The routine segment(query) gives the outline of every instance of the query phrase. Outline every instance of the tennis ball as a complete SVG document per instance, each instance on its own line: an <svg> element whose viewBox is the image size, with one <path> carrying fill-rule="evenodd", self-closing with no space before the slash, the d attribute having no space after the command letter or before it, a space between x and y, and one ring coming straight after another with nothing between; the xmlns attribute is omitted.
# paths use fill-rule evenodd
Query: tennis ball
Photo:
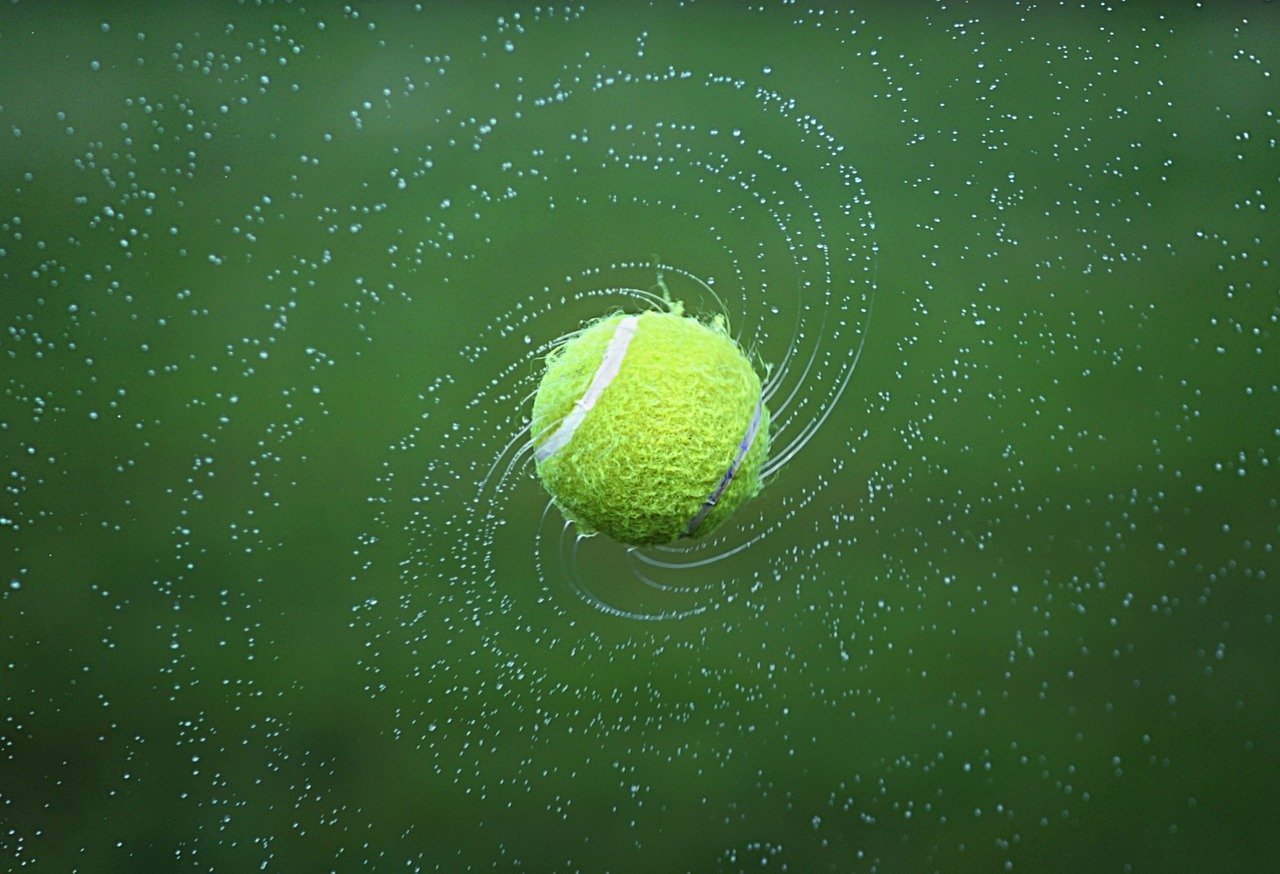
<svg viewBox="0 0 1280 874"><path fill-rule="evenodd" d="M601 532L624 544L639 545L666 543L711 532L761 488L761 469L768 453L769 413L763 402L760 379L720 319L709 324L684 316L678 303L671 312L611 315L590 324L551 353L533 405L530 427L538 476L564 515L586 534Z"/></svg>

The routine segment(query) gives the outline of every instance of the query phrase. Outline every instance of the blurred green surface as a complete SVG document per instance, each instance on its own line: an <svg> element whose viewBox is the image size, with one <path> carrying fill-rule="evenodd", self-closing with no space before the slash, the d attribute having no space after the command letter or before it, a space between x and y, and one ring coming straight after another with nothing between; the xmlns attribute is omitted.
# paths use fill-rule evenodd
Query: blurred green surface
<svg viewBox="0 0 1280 874"><path fill-rule="evenodd" d="M327 869L734 870L1266 870L1276 849L1280 650L1277 645L1280 425L1276 83L1280 20L1273 6L1063 6L630 4L75 5L7 2L0 10L0 575L0 847L13 870ZM556 338L655 284L659 267L694 310L718 308L694 278L710 283L749 347L774 366L779 445L797 452L707 552L639 554L563 532L519 447L542 356Z"/></svg>

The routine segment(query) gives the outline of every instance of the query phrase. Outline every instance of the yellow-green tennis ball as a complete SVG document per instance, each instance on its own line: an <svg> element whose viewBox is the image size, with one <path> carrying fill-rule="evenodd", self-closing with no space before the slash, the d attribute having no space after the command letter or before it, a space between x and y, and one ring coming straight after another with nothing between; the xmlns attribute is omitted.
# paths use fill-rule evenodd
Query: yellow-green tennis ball
<svg viewBox="0 0 1280 874"><path fill-rule="evenodd" d="M768 453L769 413L763 402L760 378L720 321L710 325L682 315L678 311L609 316L591 324L550 354L533 406L531 432L538 475L562 512L584 533L603 532L619 542L636 545L657 544L710 533L761 487L761 470Z"/></svg>

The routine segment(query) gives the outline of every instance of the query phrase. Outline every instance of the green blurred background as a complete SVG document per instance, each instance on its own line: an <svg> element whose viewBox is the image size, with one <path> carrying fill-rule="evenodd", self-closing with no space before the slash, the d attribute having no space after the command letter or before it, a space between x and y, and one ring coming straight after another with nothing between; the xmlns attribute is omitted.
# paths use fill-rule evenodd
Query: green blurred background
<svg viewBox="0 0 1280 874"><path fill-rule="evenodd" d="M70 870L527 868L533 870L1263 870L1276 853L1280 657L1276 634L1280 408L1276 73L1280 19L1273 4L1190 5L656 4L12 4L0 8L0 466L0 842L9 867ZM541 358L560 336L613 307L638 309L660 273L695 312L721 309L771 375L779 464L767 489L710 543L639 553L563 530L521 447Z"/></svg>

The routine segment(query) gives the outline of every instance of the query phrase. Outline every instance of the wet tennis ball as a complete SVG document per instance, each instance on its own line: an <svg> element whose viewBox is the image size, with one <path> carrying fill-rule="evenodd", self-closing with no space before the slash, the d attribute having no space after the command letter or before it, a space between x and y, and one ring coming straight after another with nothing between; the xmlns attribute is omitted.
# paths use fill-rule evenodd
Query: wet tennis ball
<svg viewBox="0 0 1280 874"><path fill-rule="evenodd" d="M726 520L738 506L758 492L769 443L769 413L763 402L761 380L720 319L708 324L683 315L678 303L668 312L647 312L637 315L615 314L591 323L551 353L534 401L530 426L538 476L564 515L586 534L601 532L624 544L647 545L706 535Z"/></svg>

